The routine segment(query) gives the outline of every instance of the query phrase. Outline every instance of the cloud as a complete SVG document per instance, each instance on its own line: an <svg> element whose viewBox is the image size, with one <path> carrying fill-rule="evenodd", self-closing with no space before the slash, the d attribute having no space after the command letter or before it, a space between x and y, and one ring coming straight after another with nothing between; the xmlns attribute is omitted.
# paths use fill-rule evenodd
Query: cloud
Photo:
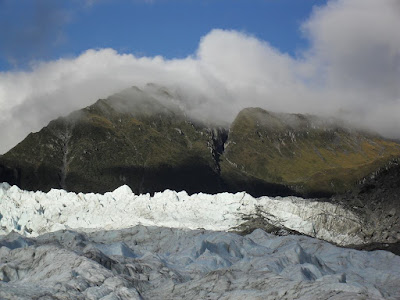
<svg viewBox="0 0 400 300"><path fill-rule="evenodd" d="M190 115L218 123L230 122L243 107L257 106L274 111L316 114L341 117L391 137L400 138L400 43L399 29L400 25L400 6L397 0L335 0L322 7L316 8L302 27L303 34L310 40L310 47L296 58L279 51L266 42L249 35L235 31L213 30L201 39L196 53L186 58L168 60L161 57L137 57L131 54L120 54L112 49L89 50L74 58L38 63L28 72L13 71L0 73L0 153L7 151L30 132L39 130L52 119L93 103L99 98L103 98L132 85L143 87L150 82L165 86L184 99Z"/></svg>
<svg viewBox="0 0 400 300"><path fill-rule="evenodd" d="M352 118L381 132L390 136L399 138L400 118L394 117L400 113L400 36L396 28L400 28L400 2L396 0L377 1L373 0L338 0L329 2L326 6L315 9L308 21L303 24L302 28L312 45L306 54L307 63L314 72L311 76L311 82L318 82L317 77L324 79L319 81L323 92L338 98L332 99L330 104L339 109L350 112Z"/></svg>
<svg viewBox="0 0 400 300"><path fill-rule="evenodd" d="M400 73L399 65L400 61L400 36L395 28L400 28L400 2L396 0L377 1L373 0L330 1L326 7L316 9L311 17L303 26L303 30L312 42L311 53L318 66L325 65L327 69L328 83L335 86L353 90L357 87L363 88L366 84L374 88L380 96L383 92L389 98L399 95L399 87L393 89L397 85Z"/></svg>

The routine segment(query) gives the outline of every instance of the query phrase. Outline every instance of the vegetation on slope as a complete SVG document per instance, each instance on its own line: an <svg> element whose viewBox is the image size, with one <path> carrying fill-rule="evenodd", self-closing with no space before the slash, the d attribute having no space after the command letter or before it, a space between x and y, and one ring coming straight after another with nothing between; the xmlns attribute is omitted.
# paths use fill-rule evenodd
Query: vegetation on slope
<svg viewBox="0 0 400 300"><path fill-rule="evenodd" d="M0 181L7 181L24 189L49 191L53 187L78 192L106 192L125 184L129 185L135 193L155 192L166 189L185 190L189 193L202 192L214 193L224 191L235 192L244 190L255 196L266 195L301 195L314 196L341 193L353 187L356 182L377 169L394 157L400 157L400 145L379 136L351 129L311 116L271 113L259 108L248 108L240 112L229 130L207 126L189 119L176 101L163 89L163 100L158 100L147 93L133 87L71 114L53 121L39 132L30 134L26 139L0 158Z"/></svg>
<svg viewBox="0 0 400 300"><path fill-rule="evenodd" d="M65 118L59 118L37 133L31 134L22 142L4 156L3 164L24 170L19 181L24 188L48 190L52 187L59 187L74 191L91 192L89 191L102 192L109 191L123 184L128 184L136 193L159 191L167 188L176 189L186 189L191 193L201 188L209 192L215 192L219 184L217 173L218 166L215 161L212 145L214 132L204 126L190 122L178 107L165 105L152 98L148 97L138 89L131 89L105 100L100 100L93 105L76 112Z"/></svg>
<svg viewBox="0 0 400 300"><path fill-rule="evenodd" d="M292 114L278 114L269 112L259 108L249 108L241 111L231 126L228 144L225 148L224 159L221 166L222 170L226 170L225 176L229 176L235 168L236 172L250 175L267 182L288 185L302 194L320 195L325 194L341 193L352 187L356 182L386 163L392 158L400 156L400 145L392 141L386 140L379 136L339 126L332 122L322 120L312 116L308 116Z"/></svg>

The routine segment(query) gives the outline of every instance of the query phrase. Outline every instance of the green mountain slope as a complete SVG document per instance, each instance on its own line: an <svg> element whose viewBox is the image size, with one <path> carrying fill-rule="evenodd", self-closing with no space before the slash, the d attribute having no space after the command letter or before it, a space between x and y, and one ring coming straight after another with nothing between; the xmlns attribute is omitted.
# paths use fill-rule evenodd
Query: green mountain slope
<svg viewBox="0 0 400 300"><path fill-rule="evenodd" d="M194 121L186 115L181 103L169 94L167 90L153 86L158 95L133 87L71 114L53 121L39 132L30 134L20 143L0 158L0 180L19 185L22 189L47 191L54 187L77 192L106 192L125 184L129 185L135 193L155 192L166 189L185 190L189 193L202 192L213 193L225 191L234 192L244 190L255 196L266 195L328 195L340 193L350 189L360 180L384 165L393 158L400 157L400 145L376 135L347 128L313 116L272 113L259 108L247 108L240 112L228 130Z"/></svg>
<svg viewBox="0 0 400 300"><path fill-rule="evenodd" d="M376 135L347 128L312 116L272 113L259 108L249 108L241 111L231 126L228 143L225 150L221 166L223 177L229 177L234 171L238 177L242 174L250 175L264 181L289 186L301 194L318 195L329 195L335 193L341 193L349 189L358 181L383 165L393 158L400 156L400 145Z"/></svg>
<svg viewBox="0 0 400 300"><path fill-rule="evenodd" d="M214 156L213 140L219 131L213 131L202 125L191 122L178 107L172 103L162 103L144 93L135 87L104 100L99 100L93 105L73 113L67 117L53 121L39 132L31 134L23 141L1 158L2 164L20 173L19 183L23 188L48 190L53 187L60 187L72 191L93 192L102 192L109 191L123 184L128 184L137 193L156 191L168 188L180 190L185 189L192 192L202 189L209 192L215 192L219 187L218 168Z"/></svg>

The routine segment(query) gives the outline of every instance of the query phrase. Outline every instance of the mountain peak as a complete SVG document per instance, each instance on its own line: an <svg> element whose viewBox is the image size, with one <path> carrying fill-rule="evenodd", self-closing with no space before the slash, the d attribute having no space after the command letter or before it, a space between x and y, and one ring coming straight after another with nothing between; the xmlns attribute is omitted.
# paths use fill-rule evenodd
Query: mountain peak
<svg viewBox="0 0 400 300"><path fill-rule="evenodd" d="M25 189L42 189L61 188L77 192L106 192L126 184L135 193L154 192L166 189L185 190L189 193L201 192L246 191L253 195L329 195L345 192L366 176L400 154L400 145L395 142L345 126L332 119L325 119L310 115L277 113L258 108L245 108L237 116L228 130L221 127L206 125L200 121L194 121L186 115L182 102L169 91L161 86L151 84L142 89L131 87L69 115L52 121L39 132L28 135L26 139L0 158L0 180L15 183Z"/></svg>

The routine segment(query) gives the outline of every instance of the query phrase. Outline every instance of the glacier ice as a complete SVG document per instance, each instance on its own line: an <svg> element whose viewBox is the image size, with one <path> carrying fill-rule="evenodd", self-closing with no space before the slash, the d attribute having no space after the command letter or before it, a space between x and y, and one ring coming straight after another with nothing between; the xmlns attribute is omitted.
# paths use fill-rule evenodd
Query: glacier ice
<svg viewBox="0 0 400 300"><path fill-rule="evenodd" d="M44 233L65 229L100 230L111 230L131 227L136 225L161 226L175 228L202 229L221 231L233 230L250 218L260 217L277 226L286 228L341 245L358 244L363 244L361 220L357 215L346 209L331 203L293 197L265 197L255 198L244 192L234 194L226 193L211 195L201 193L190 195L183 191L179 192L167 190L161 193L137 195L133 194L128 186L122 186L112 192L102 194L92 194L74 193L53 189L47 193L22 191L16 186L10 186L4 182L0 186L0 211L2 215L0 222L0 235L15 231L25 236L36 236Z"/></svg>
<svg viewBox="0 0 400 300"><path fill-rule="evenodd" d="M385 251L368 252L341 248L320 240L304 236L275 236L258 229L244 237L234 233L145 226L136 226L131 228L107 231L82 232L63 230L44 234L34 238L24 237L16 233L0 236L0 299L29 299L42 297L48 299L256 299L400 299L400 257Z"/></svg>
<svg viewBox="0 0 400 300"><path fill-rule="evenodd" d="M0 299L240 299L400 299L400 257L385 251L370 252L341 248L315 238L297 235L275 236L258 229L244 236L232 232L252 217L264 218L272 224L343 245L362 243L361 222L351 211L330 203L293 197L277 198L264 197L254 198L244 192L235 194L223 193L214 195L200 194L189 195L184 192L165 191L154 195L134 195L127 185L105 194L76 194L54 189L47 193L24 191L4 183L0 185Z"/></svg>

